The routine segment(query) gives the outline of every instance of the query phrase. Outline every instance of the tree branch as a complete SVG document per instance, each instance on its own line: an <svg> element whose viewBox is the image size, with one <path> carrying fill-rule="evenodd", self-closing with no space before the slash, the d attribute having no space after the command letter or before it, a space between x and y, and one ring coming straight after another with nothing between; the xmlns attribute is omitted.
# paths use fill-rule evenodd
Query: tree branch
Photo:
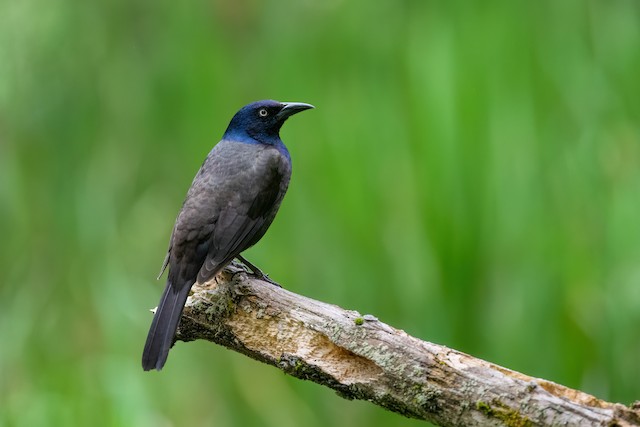
<svg viewBox="0 0 640 427"><path fill-rule="evenodd" d="M640 401L630 408L621 404L605 402L585 393L544 380L531 377L490 363L449 348L420 340L381 322L374 317L301 296L248 276L239 266L234 264L221 273L216 279L202 286L196 285L184 311L177 339L184 341L206 339L278 368L291 375L335 389L344 398L366 400L406 416L428 421L443 426L635 426L640 425Z"/></svg>

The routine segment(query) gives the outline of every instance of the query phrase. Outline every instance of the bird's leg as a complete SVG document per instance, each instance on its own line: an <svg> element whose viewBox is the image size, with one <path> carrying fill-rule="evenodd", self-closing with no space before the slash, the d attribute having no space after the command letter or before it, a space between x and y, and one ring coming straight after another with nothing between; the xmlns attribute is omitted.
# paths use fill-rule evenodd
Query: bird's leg
<svg viewBox="0 0 640 427"><path fill-rule="evenodd" d="M236 258L251 270L252 273L255 277L278 287L281 287L281 285L271 279L257 267L240 255L237 255Z"/></svg>

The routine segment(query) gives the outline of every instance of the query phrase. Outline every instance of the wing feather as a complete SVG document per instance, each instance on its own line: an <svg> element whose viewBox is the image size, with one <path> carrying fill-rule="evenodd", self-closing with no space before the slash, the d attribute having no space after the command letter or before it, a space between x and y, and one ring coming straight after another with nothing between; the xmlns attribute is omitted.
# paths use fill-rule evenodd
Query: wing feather
<svg viewBox="0 0 640 427"><path fill-rule="evenodd" d="M276 147L269 147L225 142L227 148L222 147L216 154L212 153L203 168L220 170L215 174L197 173L176 223L169 262L170 270L176 267L185 278L196 278L201 283L209 279L234 258L255 243L262 237L273 220L287 188L291 170L289 161Z"/></svg>

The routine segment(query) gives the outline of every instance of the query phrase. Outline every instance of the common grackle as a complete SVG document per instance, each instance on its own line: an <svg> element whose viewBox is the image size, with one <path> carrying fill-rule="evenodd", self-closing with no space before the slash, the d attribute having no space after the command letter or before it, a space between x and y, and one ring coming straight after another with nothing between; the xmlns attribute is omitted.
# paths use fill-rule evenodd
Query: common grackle
<svg viewBox="0 0 640 427"><path fill-rule="evenodd" d="M149 331L142 357L143 370L163 369L190 289L195 282L204 282L211 278L236 257L246 262L239 254L260 240L274 219L288 186L291 173L291 161L289 153L279 136L280 128L289 116L314 107L304 103L284 103L268 100L248 104L235 114L221 140L210 152L194 179L176 220L160 275L169 267L167 282ZM254 273L266 278L258 269L247 263Z"/></svg>

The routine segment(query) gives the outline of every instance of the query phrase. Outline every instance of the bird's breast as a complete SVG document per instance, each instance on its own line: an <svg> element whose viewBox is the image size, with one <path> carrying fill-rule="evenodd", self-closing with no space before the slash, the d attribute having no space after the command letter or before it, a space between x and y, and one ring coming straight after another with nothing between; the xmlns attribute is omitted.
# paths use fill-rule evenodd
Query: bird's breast
<svg viewBox="0 0 640 427"><path fill-rule="evenodd" d="M183 206L183 211L188 210L191 216L197 216L200 222L212 222L221 210L231 206L240 206L251 201L266 191L275 195L275 198L281 200L288 186L291 174L291 163L287 153L280 148L275 146L260 144L252 144L223 140L213 148L194 179Z"/></svg>

